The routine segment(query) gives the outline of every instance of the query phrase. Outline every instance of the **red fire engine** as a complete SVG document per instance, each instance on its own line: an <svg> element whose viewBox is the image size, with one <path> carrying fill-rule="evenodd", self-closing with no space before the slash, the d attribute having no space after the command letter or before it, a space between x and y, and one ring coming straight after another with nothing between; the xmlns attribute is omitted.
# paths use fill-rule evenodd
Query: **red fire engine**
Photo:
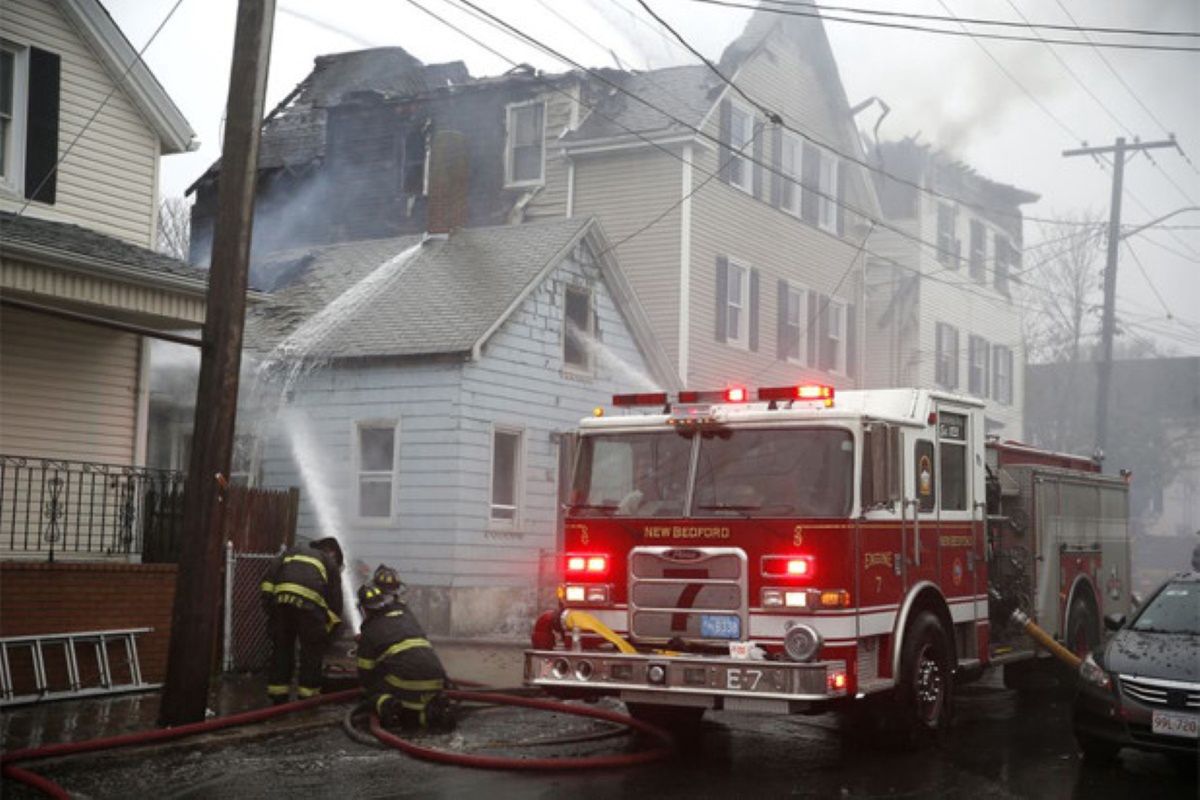
<svg viewBox="0 0 1200 800"><path fill-rule="evenodd" d="M914 731L946 727L955 679L973 678L987 665L1008 664L1013 673L1038 651L1009 615L1018 608L1077 652L1099 642L1102 615L1130 609L1127 485L1088 460L986 438L982 402L938 391L904 389L837 392L826 385L749 389L617 395L612 403L624 412L583 420L563 533L561 608L541 618L525 663L526 682L563 695L620 697L636 715L679 722L698 719L705 709L800 713L846 708L869 696L893 700L902 720Z"/></svg>

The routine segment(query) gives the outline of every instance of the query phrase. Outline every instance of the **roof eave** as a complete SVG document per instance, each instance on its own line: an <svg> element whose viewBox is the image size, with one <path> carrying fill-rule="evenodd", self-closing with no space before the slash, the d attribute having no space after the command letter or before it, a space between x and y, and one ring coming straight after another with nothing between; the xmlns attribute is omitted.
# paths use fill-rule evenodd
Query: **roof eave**
<svg viewBox="0 0 1200 800"><path fill-rule="evenodd" d="M197 135L183 115L108 14L96 0L62 0L60 7L79 33L92 47L110 73L110 78L123 88L144 115L159 137L161 155L196 151L200 145Z"/></svg>

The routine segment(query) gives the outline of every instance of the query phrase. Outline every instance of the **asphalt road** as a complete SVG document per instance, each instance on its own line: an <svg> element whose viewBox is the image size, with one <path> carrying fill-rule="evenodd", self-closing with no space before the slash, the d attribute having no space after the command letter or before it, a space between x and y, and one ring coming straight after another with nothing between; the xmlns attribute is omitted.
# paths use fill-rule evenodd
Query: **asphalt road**
<svg viewBox="0 0 1200 800"><path fill-rule="evenodd" d="M395 751L373 749L349 740L339 726L344 707L308 713L268 727L236 732L151 750L120 752L29 765L79 797L230 798L291 798L476 797L485 800L512 797L558 798L659 797L772 797L861 798L876 797L1013 798L1197 798L1196 773L1182 775L1163 757L1124 750L1117 764L1099 768L1082 763L1069 730L1069 703L1046 696L1020 698L992 677L961 689L953 733L941 746L916 754L860 746L842 735L837 719L826 717L775 717L727 713L709 714L697 735L669 762L611 772L521 774L484 772L419 762ZM554 735L595 732L596 722L508 709L492 709L468 715L454 735L430 738L430 744L473 750L489 744L494 752L548 755L617 752L632 745L623 737L567 747L511 748L511 743ZM36 796L5 782L4 797Z"/></svg>

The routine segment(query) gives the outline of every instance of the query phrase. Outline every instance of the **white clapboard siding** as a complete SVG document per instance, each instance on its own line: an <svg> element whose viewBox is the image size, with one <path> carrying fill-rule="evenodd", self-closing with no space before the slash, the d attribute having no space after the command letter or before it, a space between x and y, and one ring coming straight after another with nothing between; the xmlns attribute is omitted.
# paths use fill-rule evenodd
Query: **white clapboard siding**
<svg viewBox="0 0 1200 800"><path fill-rule="evenodd" d="M0 453L15 455L122 464L131 464L134 458L140 341L136 335L6 308L0 315Z"/></svg>
<svg viewBox="0 0 1200 800"><path fill-rule="evenodd" d="M59 167L55 204L31 203L25 213L36 217L76 223L148 248L153 244L157 169L160 145L157 136L125 93L118 89L107 101ZM0 33L9 41L50 51L61 56L59 139L60 157L114 87L114 79L55 4L44 0L5 0L0 22ZM24 204L24 198L0 193L0 210L15 211Z"/></svg>

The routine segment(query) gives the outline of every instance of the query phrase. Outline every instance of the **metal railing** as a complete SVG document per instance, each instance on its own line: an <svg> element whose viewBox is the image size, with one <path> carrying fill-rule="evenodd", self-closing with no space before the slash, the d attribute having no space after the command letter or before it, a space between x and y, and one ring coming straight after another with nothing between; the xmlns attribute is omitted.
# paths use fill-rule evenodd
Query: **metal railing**
<svg viewBox="0 0 1200 800"><path fill-rule="evenodd" d="M111 556L141 555L143 561L166 562L178 560L183 506L184 476L183 472L122 465L5 455L0 454L0 551L17 554L44 555L52 562L57 554Z"/></svg>

